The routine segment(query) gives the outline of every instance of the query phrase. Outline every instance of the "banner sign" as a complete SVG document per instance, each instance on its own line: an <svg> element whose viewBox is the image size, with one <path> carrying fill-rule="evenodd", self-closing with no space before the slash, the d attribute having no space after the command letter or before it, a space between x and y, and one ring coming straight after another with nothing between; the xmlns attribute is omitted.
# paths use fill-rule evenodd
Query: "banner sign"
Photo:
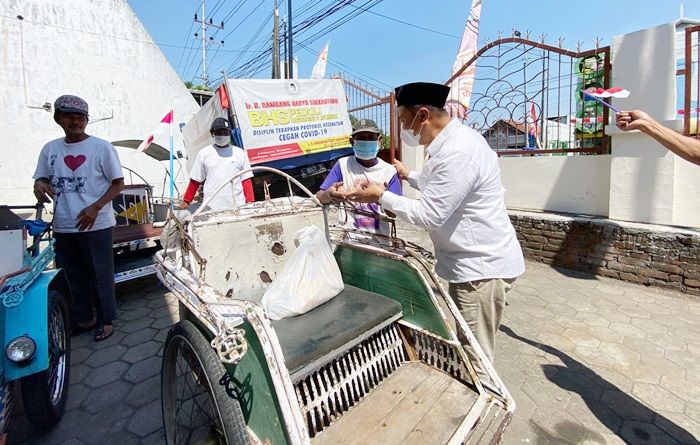
<svg viewBox="0 0 700 445"><path fill-rule="evenodd" d="M230 100L237 118L245 148L251 164L255 164L320 152L350 147L351 125L347 109L347 102L341 79L319 80L304 79L252 80L229 79L228 84Z"/></svg>

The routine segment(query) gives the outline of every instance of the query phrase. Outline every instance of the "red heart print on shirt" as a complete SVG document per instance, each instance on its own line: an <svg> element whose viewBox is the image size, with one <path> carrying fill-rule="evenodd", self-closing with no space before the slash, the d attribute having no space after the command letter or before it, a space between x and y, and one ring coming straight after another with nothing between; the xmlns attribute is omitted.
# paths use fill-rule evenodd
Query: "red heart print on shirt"
<svg viewBox="0 0 700 445"><path fill-rule="evenodd" d="M86 161L86 157L83 155L74 156L72 155L66 155L64 158L64 162L73 172L77 169Z"/></svg>

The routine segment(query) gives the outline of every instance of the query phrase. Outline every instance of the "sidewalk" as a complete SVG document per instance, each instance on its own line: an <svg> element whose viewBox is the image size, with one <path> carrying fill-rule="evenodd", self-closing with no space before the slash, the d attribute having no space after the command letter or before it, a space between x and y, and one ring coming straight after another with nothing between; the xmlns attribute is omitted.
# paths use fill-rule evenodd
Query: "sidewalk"
<svg viewBox="0 0 700 445"><path fill-rule="evenodd" d="M503 444L617 444L626 441L635 444L700 443L700 299L528 262L526 274L518 280L510 293L497 348L496 368L516 400L516 414L503 439ZM73 338L71 385L66 416L54 431L44 437L36 436L20 412L12 421L9 443L25 445L82 444L117 445L142 444L163 444L160 399L160 356L163 342L178 310L175 300L153 277L118 286L118 321L116 335L102 343L95 343L89 335ZM424 231L399 226L400 236L427 247L432 247Z"/></svg>

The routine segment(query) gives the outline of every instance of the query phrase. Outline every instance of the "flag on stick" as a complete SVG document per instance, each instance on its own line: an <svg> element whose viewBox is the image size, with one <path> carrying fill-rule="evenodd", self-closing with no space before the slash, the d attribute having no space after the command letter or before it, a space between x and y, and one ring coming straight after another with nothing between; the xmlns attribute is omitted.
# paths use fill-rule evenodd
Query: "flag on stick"
<svg viewBox="0 0 700 445"><path fill-rule="evenodd" d="M158 125L154 130L148 137L144 139L137 149L137 152L143 152L154 142L155 135L160 134L169 134L170 130L173 120L173 112L172 110L164 116Z"/></svg>
<svg viewBox="0 0 700 445"><path fill-rule="evenodd" d="M449 97L446 104L446 108L451 116L461 119L466 118L468 108L471 94L474 82L476 68L475 64L471 64L458 76L450 84L451 89ZM464 31L456 59L454 63L452 71L453 75L461 69L476 53L482 0L473 0L469 16Z"/></svg>

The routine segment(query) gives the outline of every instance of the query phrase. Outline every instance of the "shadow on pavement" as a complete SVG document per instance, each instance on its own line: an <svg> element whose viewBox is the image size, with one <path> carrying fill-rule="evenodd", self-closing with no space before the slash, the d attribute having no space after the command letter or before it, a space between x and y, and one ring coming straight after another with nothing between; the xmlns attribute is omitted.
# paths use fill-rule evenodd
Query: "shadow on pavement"
<svg viewBox="0 0 700 445"><path fill-rule="evenodd" d="M512 338L557 357L563 362L565 366L555 365L542 365L544 373L548 380L565 390L579 394L582 398L591 412L611 431L627 442L634 444L654 444L668 437L659 438L661 431L657 429L656 425L662 427L665 432L675 440L683 444L698 444L698 440L689 432L669 419L657 413L604 378L584 364L576 360L567 354L551 346L520 336L507 326L502 325L499 330ZM597 400L592 400L589 396L586 386L572 377L572 372L580 375L583 382L589 381L613 393L615 397L606 400L607 405L617 413L632 413L634 419L622 418L623 422L629 420L636 420L626 427L620 428L619 419L615 416L611 416L604 404ZM645 421L635 421L641 419Z"/></svg>

